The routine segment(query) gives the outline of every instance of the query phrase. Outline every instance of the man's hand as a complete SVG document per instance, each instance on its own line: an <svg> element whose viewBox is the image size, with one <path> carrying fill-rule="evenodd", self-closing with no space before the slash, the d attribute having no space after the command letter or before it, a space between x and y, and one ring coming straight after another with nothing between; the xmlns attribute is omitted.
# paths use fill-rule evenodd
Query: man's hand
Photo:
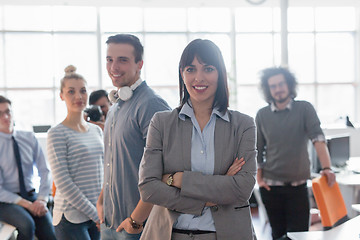
<svg viewBox="0 0 360 240"><path fill-rule="evenodd" d="M271 190L269 185L267 184L266 183L263 179L262 176L262 169L258 169L257 176L256 174L257 179L257 183L259 187L263 187L268 191L270 191Z"/></svg>
<svg viewBox="0 0 360 240"><path fill-rule="evenodd" d="M46 202L43 200L37 200L32 203L32 208L34 213L33 213L34 215L39 217L44 216L48 211L48 207L47 209Z"/></svg>
<svg viewBox="0 0 360 240"><path fill-rule="evenodd" d="M143 228L143 227L138 228L140 229L135 229L132 227L130 218L126 218L119 226L116 230L117 232L121 232L119 231L125 230L127 233L132 234L138 234L142 232Z"/></svg>
<svg viewBox="0 0 360 240"><path fill-rule="evenodd" d="M34 216L40 217L45 215L48 211L48 209L46 206L46 202L43 200L37 200L33 202L29 201L25 199L21 199L18 203L18 204L27 210Z"/></svg>
<svg viewBox="0 0 360 240"><path fill-rule="evenodd" d="M320 172L322 176L326 176L327 180L327 182L330 187L333 186L336 180L336 177L334 172L330 169L326 169L324 170L323 170Z"/></svg>

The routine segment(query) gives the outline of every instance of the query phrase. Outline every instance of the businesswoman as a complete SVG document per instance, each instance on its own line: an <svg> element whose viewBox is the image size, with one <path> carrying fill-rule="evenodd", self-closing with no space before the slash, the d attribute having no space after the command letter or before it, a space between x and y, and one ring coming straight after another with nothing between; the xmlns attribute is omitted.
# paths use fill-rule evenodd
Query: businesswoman
<svg viewBox="0 0 360 240"><path fill-rule="evenodd" d="M65 69L66 74L61 81L60 94L61 99L65 102L67 109L67 115L64 121L49 130L48 134L47 143L48 158L52 172L56 189L53 214L53 224L55 227L55 233L58 240L66 239L87 240L100 239L100 232L98 231L99 221L96 208L96 202L101 190L103 178L103 151L102 131L99 127L84 120L84 110L86 106L88 98L87 88L85 79L80 75L75 72L75 67L70 66Z"/></svg>
<svg viewBox="0 0 360 240"><path fill-rule="evenodd" d="M252 224L250 210L248 201L254 187L256 171L255 126L253 119L239 112L228 110L228 91L226 70L222 55L219 49L212 41L197 39L188 44L181 56L179 67L180 106L171 112L161 112L154 115L149 127L145 152L140 167L139 178L139 187L142 200L154 204L141 238L147 240L194 239L221 240L256 239ZM235 170L236 175L227 173L231 167L244 160L240 171Z"/></svg>

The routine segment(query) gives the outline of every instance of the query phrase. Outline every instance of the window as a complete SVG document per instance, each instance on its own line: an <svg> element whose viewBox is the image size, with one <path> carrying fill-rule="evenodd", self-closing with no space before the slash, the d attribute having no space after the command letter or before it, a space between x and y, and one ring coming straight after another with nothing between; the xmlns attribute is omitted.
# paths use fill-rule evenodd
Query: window
<svg viewBox="0 0 360 240"><path fill-rule="evenodd" d="M47 33L5 33L5 68L6 86L9 87L27 88L42 87L51 87L52 85L53 74L52 69L53 65L52 42L51 34Z"/></svg>
<svg viewBox="0 0 360 240"><path fill-rule="evenodd" d="M289 65L296 75L299 83L299 97L312 103L315 107L322 123L328 124L336 122L340 118L348 116L352 119L356 119L359 112L355 111L356 101L356 88L355 63L356 55L355 46L356 36L355 27L356 19L354 7L290 7L288 11L289 41L288 49L289 53Z"/></svg>
<svg viewBox="0 0 360 240"><path fill-rule="evenodd" d="M182 51L189 41L199 38L212 40L220 47L227 67L230 90L230 108L238 110L254 117L258 109L266 105L259 90L259 71L268 67L281 65L281 25L279 0L269 0L264 5L254 6L239 2L232 5L213 6L207 2L201 7L196 3L180 4L174 3L157 6L146 3L140 6L127 2L126 6L116 5L96 6L91 4L82 6L62 5L40 5L36 2L26 5L0 5L0 94L4 94L12 100L18 126L29 129L33 124L54 124L63 120L66 115L66 107L59 97L59 88L60 80L64 75L64 69L68 64L76 65L78 73L84 76L91 90L103 88L109 91L114 88L106 70L106 41L109 36L118 33L130 33L139 37L145 48L142 78L174 108L179 105L178 80L178 65ZM359 5L338 6L333 3L295 0L289 2L288 15L288 64L297 77L299 83L297 99L309 101L315 106L322 123L331 123L348 114L353 121L359 120L360 110L356 109L359 92L358 36L360 30L356 20L360 17Z"/></svg>

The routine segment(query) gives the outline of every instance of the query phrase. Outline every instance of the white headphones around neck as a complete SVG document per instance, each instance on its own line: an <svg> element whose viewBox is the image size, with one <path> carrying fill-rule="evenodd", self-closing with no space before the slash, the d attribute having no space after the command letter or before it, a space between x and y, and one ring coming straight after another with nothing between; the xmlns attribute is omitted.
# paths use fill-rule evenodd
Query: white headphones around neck
<svg viewBox="0 0 360 240"><path fill-rule="evenodd" d="M129 87L130 86L125 86L120 88L117 90L112 90L108 95L109 100L113 103L117 103L119 100L125 101L129 100L132 96L133 95L133 91L142 83L142 79L140 77L134 84Z"/></svg>

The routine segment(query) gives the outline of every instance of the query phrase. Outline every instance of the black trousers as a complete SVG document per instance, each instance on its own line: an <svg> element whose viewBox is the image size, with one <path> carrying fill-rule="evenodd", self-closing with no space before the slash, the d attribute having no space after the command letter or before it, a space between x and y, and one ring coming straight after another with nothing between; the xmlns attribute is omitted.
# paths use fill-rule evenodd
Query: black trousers
<svg viewBox="0 0 360 240"><path fill-rule="evenodd" d="M291 186L270 186L271 190L268 191L264 188L260 188L261 197L266 209L272 230L272 236L274 240L280 238L288 232L303 231L308 231L309 225L310 204L309 203L308 189L307 189L306 183L295 187Z"/></svg>

